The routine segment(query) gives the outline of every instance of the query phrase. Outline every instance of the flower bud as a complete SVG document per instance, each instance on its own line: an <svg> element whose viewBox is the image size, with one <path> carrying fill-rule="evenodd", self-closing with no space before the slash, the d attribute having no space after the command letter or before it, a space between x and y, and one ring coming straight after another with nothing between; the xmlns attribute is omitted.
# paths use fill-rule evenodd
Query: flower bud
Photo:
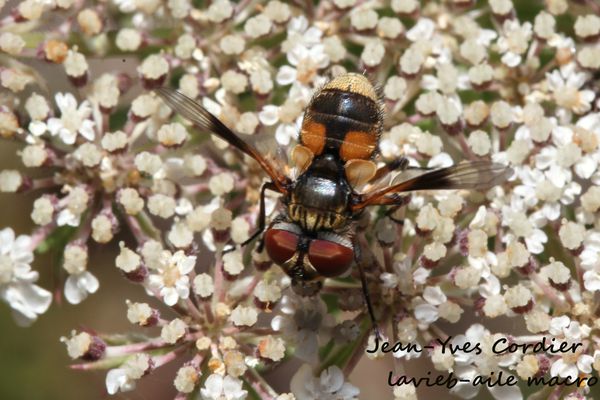
<svg viewBox="0 0 600 400"><path fill-rule="evenodd" d="M154 54L147 57L137 69L141 79L142 84L146 90L150 90L158 87L162 85L166 79L169 69L169 64L165 57L161 54Z"/></svg>
<svg viewBox="0 0 600 400"><path fill-rule="evenodd" d="M254 304L260 309L269 311L273 309L281 297L281 287L275 283L270 283L262 279L257 285L254 290Z"/></svg>
<svg viewBox="0 0 600 400"><path fill-rule="evenodd" d="M184 365L178 370L174 381L174 385L177 390L182 393L191 393L200 380L200 373L197 368L192 365ZM185 399L186 397L182 397Z"/></svg>
<svg viewBox="0 0 600 400"><path fill-rule="evenodd" d="M217 208L211 215L210 224L214 238L215 242L220 243L225 243L229 240L230 234L229 230L231 226L232 220L232 214L230 210L223 208Z"/></svg>
<svg viewBox="0 0 600 400"><path fill-rule="evenodd" d="M97 336L86 332L76 333L76 331L71 331L71 338L61 337L60 341L66 344L69 356L73 359L80 359L88 361L94 361L98 360L104 356L106 348L106 343Z"/></svg>
<svg viewBox="0 0 600 400"><path fill-rule="evenodd" d="M134 303L126 299L127 308L128 306L127 315L128 320L133 324L136 324L143 327L149 327L156 326L160 318L160 314L158 310L150 307L147 303Z"/></svg>
<svg viewBox="0 0 600 400"><path fill-rule="evenodd" d="M206 300L210 298L214 291L214 285L213 278L209 275L205 273L201 273L196 276L193 281L193 289L197 296L199 296L202 300Z"/></svg>
<svg viewBox="0 0 600 400"><path fill-rule="evenodd" d="M84 55L78 52L76 47L72 50L69 50L65 59L63 63L66 73L70 81L77 87L82 87L86 85L88 80L88 75L89 67Z"/></svg>
<svg viewBox="0 0 600 400"><path fill-rule="evenodd" d="M270 335L258 342L256 354L259 357L268 364L281 361L285 355L285 343L283 339L274 337Z"/></svg>
<svg viewBox="0 0 600 400"><path fill-rule="evenodd" d="M234 250L236 251L229 252L223 255L223 269L224 275L227 280L232 281L236 280L244 269L244 265L242 259L242 253L238 250Z"/></svg>
<svg viewBox="0 0 600 400"><path fill-rule="evenodd" d="M174 344L183 339L183 338L187 332L188 326L182 319L176 318L167 324L162 327L161 332L161 338L166 342L170 344Z"/></svg>
<svg viewBox="0 0 600 400"><path fill-rule="evenodd" d="M271 260L266 251L263 250L262 252L254 251L252 254L252 259L254 268L258 271L264 272L268 270L273 264Z"/></svg>
<svg viewBox="0 0 600 400"><path fill-rule="evenodd" d="M551 257L549 265L543 268L543 270L546 274L548 276L548 280L551 286L560 291L564 291L568 290L572 283L572 280L570 271L561 261L556 261Z"/></svg>
<svg viewBox="0 0 600 400"><path fill-rule="evenodd" d="M533 296L530 290L520 284L510 288L504 293L504 297L507 305L514 312L519 314L523 314L529 311L533 308L534 304Z"/></svg>

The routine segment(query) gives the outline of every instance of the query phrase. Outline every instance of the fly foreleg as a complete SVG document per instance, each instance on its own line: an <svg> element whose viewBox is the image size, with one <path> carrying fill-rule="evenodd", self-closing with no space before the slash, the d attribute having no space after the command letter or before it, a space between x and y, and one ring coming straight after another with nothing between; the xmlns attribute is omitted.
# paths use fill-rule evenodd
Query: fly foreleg
<svg viewBox="0 0 600 400"><path fill-rule="evenodd" d="M259 213L257 219L257 230L247 239L243 242L239 244L239 247L242 248L251 242L263 233L265 229L266 225L266 217L265 198L265 194L266 190L278 191L276 185L272 182L267 182L262 185L260 193L260 198ZM238 246L235 245L223 250L223 254L225 254L235 250ZM259 251L262 250L262 240L259 246Z"/></svg>

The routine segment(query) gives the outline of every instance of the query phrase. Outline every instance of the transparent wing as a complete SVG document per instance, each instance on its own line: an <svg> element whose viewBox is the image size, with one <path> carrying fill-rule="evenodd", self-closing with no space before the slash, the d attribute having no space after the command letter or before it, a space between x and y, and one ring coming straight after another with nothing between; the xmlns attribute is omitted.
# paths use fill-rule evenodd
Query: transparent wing
<svg viewBox="0 0 600 400"><path fill-rule="evenodd" d="M273 133L269 132L263 132L258 134L244 135L244 138L247 143L251 145L267 160L272 164L277 171L282 171L284 175L291 177L291 169L289 165L289 157L286 149L277 142Z"/></svg>
<svg viewBox="0 0 600 400"><path fill-rule="evenodd" d="M195 101L182 93L174 89L166 87L155 89L156 93L174 110L195 124L198 128L216 135L244 153L256 160L273 181L279 191L283 193L285 189L288 178L267 159L253 146L243 140L226 126L216 117Z"/></svg>

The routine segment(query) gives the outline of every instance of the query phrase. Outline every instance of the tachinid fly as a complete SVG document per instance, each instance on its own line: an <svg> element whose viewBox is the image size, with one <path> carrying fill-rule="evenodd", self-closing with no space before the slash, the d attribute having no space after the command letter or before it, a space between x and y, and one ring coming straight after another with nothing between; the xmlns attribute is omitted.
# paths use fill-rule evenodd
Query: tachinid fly
<svg viewBox="0 0 600 400"><path fill-rule="evenodd" d="M324 278L341 276L355 263L358 267L369 313L376 328L376 323L367 289L359 245L354 236L356 222L365 208L371 206L400 206L406 202L402 193L419 190L462 189L483 189L504 182L511 170L503 165L486 161L475 161L433 170L412 169L411 177L383 188L369 189L368 185L394 171L407 169L408 160L401 157L389 164L378 168L374 161L383 123L382 103L375 88L365 76L351 73L336 77L321 88L313 97L305 112L298 143L290 154L298 172L295 180L288 177L254 147L240 138L199 104L181 93L169 88L160 88L155 90L167 104L202 130L211 132L257 161L270 179L261 189L260 211L257 223L258 229L242 246L252 241L264 232L258 250L266 250L270 258L291 277L293 290L302 295L314 295L321 289ZM265 190L279 192L285 211L267 226L265 215ZM367 186L362 193L356 189Z"/></svg>

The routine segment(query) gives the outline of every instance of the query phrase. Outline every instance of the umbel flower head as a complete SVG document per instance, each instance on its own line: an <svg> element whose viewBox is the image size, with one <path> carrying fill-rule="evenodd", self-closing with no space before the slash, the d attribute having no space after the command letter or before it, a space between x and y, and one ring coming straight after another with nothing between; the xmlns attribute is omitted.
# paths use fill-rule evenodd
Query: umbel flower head
<svg viewBox="0 0 600 400"><path fill-rule="evenodd" d="M0 134L3 140L18 142L22 167L0 168L0 190L16 201L32 195L32 234L16 237L11 227L0 231L0 293L19 323L30 323L49 308L51 294L37 285L38 272L32 268L34 251L59 255L64 298L73 305L104 289L94 274L101 266L93 256L99 247L119 248L113 265L149 299L137 302L124 300L122 314L134 328L116 336L83 329L63 338L76 369L105 369L108 394L134 390L140 379L153 379L155 370L170 362L178 364L172 387L178 398L227 399L359 399L361 387L348 377L362 357L367 364L395 360L392 376L420 377L410 368L418 356L439 372L463 379L447 396L517 399L536 389L543 398L595 398L588 383L528 388L528 378L597 378L600 365L597 310L600 285L600 7L593 1L546 0L532 5L524 1L369 1L335 0L302 2L217 0L211 2L118 0L99 2L29 0L5 5L0 36L0 86ZM421 168L440 168L461 162L484 160L509 165L513 172L507 181L487 190L419 191L406 196L398 209L370 208L355 223L355 240L364 250L367 286L384 340L432 347L418 354L407 350L364 352L383 342L374 336L356 268L342 278L325 280L320 294L301 298L290 289L290 280L255 244L239 247L255 231L263 176L256 163L174 114L152 90L170 85L195 100L259 150L287 176L299 172L281 162L298 142L305 109L314 94L331 78L347 72L363 73L379 86L385 120L377 150L378 168L405 157L407 170L355 190L382 187L414 175ZM530 350L498 355L490 349L502 337L523 348L543 340L580 344L574 353ZM283 393L277 392L263 374L295 357L303 361ZM409 384L389 389L383 397L401 399L427 398L427 389ZM47 89L51 76L34 68L34 61L47 63L70 84L52 94ZM487 378L501 374L518 379L519 385L486 388L470 384L476 376ZM268 223L284 208L268 190L265 202ZM465 342L480 343L481 353L443 351L445 342L464 349ZM124 61L115 68L108 58Z"/></svg>

